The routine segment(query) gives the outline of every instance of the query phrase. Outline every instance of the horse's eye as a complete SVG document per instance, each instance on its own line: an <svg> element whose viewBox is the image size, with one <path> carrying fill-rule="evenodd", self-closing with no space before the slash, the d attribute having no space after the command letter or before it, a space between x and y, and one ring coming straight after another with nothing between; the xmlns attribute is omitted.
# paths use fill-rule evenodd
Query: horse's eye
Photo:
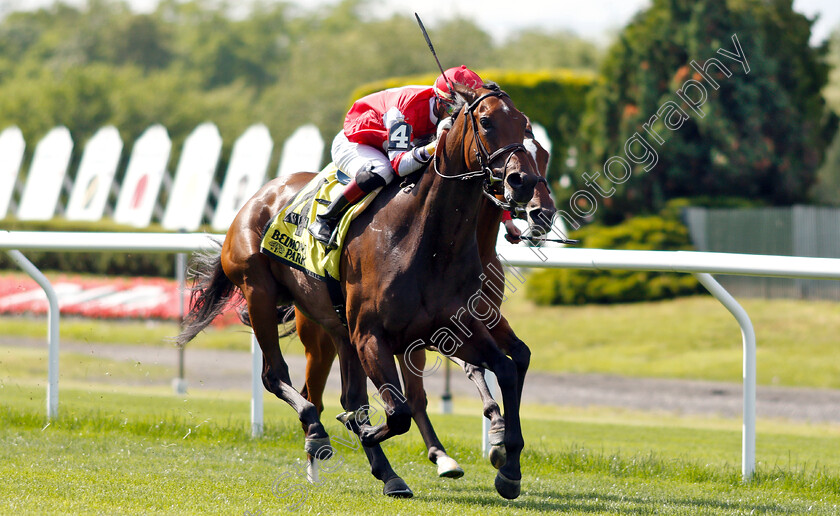
<svg viewBox="0 0 840 516"><path fill-rule="evenodd" d="M489 117L481 117L479 121L481 126L486 130L490 130L492 127L492 123Z"/></svg>

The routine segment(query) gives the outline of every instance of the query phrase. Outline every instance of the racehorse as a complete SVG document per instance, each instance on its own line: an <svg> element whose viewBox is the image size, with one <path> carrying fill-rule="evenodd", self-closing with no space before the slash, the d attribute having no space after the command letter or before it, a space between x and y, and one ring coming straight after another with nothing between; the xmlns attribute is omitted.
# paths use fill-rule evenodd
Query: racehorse
<svg viewBox="0 0 840 516"><path fill-rule="evenodd" d="M421 372L425 365L425 350L419 349L397 357L405 388L405 394L415 422L427 448L429 460L436 465L438 476L456 478L463 475L463 470L448 456L433 427L427 413L427 399ZM302 312L292 305L280 309L287 319L290 315L284 310L293 310L296 327L291 333L297 333L305 349L306 361L305 379L301 394L322 411L324 389L336 354L335 347L328 333ZM492 302L499 314L504 290L504 270L496 253L497 231L504 212L497 202L484 198L479 214L477 238L481 260L487 280L482 283L483 295ZM503 441L504 423L498 405L489 392L482 368L452 358L475 384L484 405L483 413L491 422L489 433L491 463L498 469L505 461ZM547 184L540 183L525 210L529 224L538 235L545 232L556 211ZM520 348L520 342L504 317L490 330L503 352ZM535 140L529 128L528 149L542 178L546 174L550 154Z"/></svg>
<svg viewBox="0 0 840 516"><path fill-rule="evenodd" d="M366 377L371 379L387 409L385 422L375 426L357 417L354 426L369 458L379 443L410 428L411 410L399 388L399 378L393 356L404 353L411 343L429 337L443 353L496 372L504 404L506 462L498 471L494 486L504 498L516 498L520 492L520 454L524 445L519 420L519 402L530 355L524 343L505 354L481 319L458 319L465 339L434 340L456 315L460 316L482 287L482 269L476 236L482 191L500 192L510 208L525 206L532 198L536 185L543 181L522 143L527 120L503 91L489 85L476 90L456 85L455 90L463 103L451 128L444 132L432 162L433 173L425 173L408 193L398 188L384 189L350 226L340 263L341 285L346 304L346 326L333 308L326 284L260 253L261 234L267 223L308 181L298 173L274 180L259 190L240 210L227 233L219 256L196 265L201 284L194 292L178 343L184 345L211 322L238 288L247 303L248 316L263 354L263 385L294 408L306 430L306 452L316 457L329 440L317 408L292 387L287 368L278 345L277 306L292 302L330 335L338 353L342 375L342 407L353 413L367 402ZM385 494L396 494L409 489L385 461L386 468L372 472L385 483Z"/></svg>

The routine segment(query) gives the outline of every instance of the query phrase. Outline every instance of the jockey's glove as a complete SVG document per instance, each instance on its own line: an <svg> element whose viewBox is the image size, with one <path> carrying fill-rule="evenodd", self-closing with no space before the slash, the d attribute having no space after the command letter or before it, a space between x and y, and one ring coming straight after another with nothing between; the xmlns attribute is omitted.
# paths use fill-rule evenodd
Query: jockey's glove
<svg viewBox="0 0 840 516"><path fill-rule="evenodd" d="M452 128L453 122L452 118L447 118L440 121L437 126L436 131L436 139L440 139L441 135L443 132Z"/></svg>
<svg viewBox="0 0 840 516"><path fill-rule="evenodd" d="M427 163L434 155L436 148L436 141L434 141L422 147L417 147L412 150L412 155L415 160L420 163Z"/></svg>

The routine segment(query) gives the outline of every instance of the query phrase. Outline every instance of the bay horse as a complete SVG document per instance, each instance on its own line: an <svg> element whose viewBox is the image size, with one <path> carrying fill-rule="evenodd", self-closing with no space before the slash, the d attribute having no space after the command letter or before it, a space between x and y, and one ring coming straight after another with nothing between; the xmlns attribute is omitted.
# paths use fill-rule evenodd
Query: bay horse
<svg viewBox="0 0 840 516"><path fill-rule="evenodd" d="M263 353L263 383L267 390L293 406L306 430L305 450L316 458L329 441L316 407L293 388L278 343L277 306L293 302L306 316L319 323L335 343L342 374L342 406L351 413L366 404L366 377L371 379L386 407L385 423L374 426L357 418L354 426L369 458L379 443L410 428L411 410L402 394L393 355L403 354L411 343L435 335L469 304L471 295L480 291L482 270L477 240L477 218L484 189L501 191L510 207L524 206L532 197L537 184L545 181L535 169L523 144L526 120L503 90L488 85L475 90L458 85L454 87L463 104L450 130L445 131L431 164L434 173L424 173L410 193L398 188L385 188L350 226L340 262L341 284L346 303L346 326L333 308L326 284L260 253L261 233L271 219L308 182L299 173L274 180L259 190L239 211L227 233L219 256L196 264L200 284L191 297L190 308L177 341L182 346L207 326L237 290L244 297L255 336ZM496 474L495 487L504 498L518 497L521 479L520 456L524 444L519 419L519 400L530 356L524 343L508 357L480 319L461 320L465 340L436 343L443 353L496 372L504 404L506 462ZM399 495L409 489L384 460L385 467L372 473L385 483L384 493Z"/></svg>
<svg viewBox="0 0 840 516"><path fill-rule="evenodd" d="M464 472L457 463L448 456L432 425L427 412L427 399L422 376L416 372L425 369L425 350L418 349L397 356L408 404L428 452L427 459L437 466L437 474L442 477L459 478ZM294 313L295 329L287 334L297 333L305 350L306 362L305 379L301 394L322 412L324 390L336 353L331 337L319 324L291 305L278 309L285 317L289 317L288 310ZM498 202L483 198L479 213L477 238L480 258L487 278L482 284L482 292L500 314L505 287L504 271L496 250L498 228L503 219L504 211ZM483 368L469 364L452 357L476 386L483 403L483 414L492 422L489 431L490 461L497 469L505 463L505 455L503 443L504 423L498 404L493 398L485 381ZM547 183L539 183L524 212L534 235L541 235L549 231L556 210ZM498 323L490 330L500 348L507 353L511 350L520 348L520 341L503 315ZM541 176L545 178L550 155L537 141L528 126L526 145ZM244 316L242 321L248 323Z"/></svg>

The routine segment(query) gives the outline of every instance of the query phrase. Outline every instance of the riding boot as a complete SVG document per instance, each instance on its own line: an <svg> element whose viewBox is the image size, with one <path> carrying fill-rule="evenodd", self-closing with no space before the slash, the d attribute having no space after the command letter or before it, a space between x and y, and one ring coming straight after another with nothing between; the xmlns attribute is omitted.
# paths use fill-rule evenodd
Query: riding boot
<svg viewBox="0 0 840 516"><path fill-rule="evenodd" d="M331 236L343 212L351 203L343 194L330 203L325 213L316 215L316 220L307 228L314 238L325 245L329 244Z"/></svg>
<svg viewBox="0 0 840 516"><path fill-rule="evenodd" d="M345 187L340 196L330 203L325 213L317 215L315 220L308 228L313 237L326 245L330 244L331 235L334 231L337 224L346 208L356 203L372 190L370 181L363 181L361 185L354 178Z"/></svg>

